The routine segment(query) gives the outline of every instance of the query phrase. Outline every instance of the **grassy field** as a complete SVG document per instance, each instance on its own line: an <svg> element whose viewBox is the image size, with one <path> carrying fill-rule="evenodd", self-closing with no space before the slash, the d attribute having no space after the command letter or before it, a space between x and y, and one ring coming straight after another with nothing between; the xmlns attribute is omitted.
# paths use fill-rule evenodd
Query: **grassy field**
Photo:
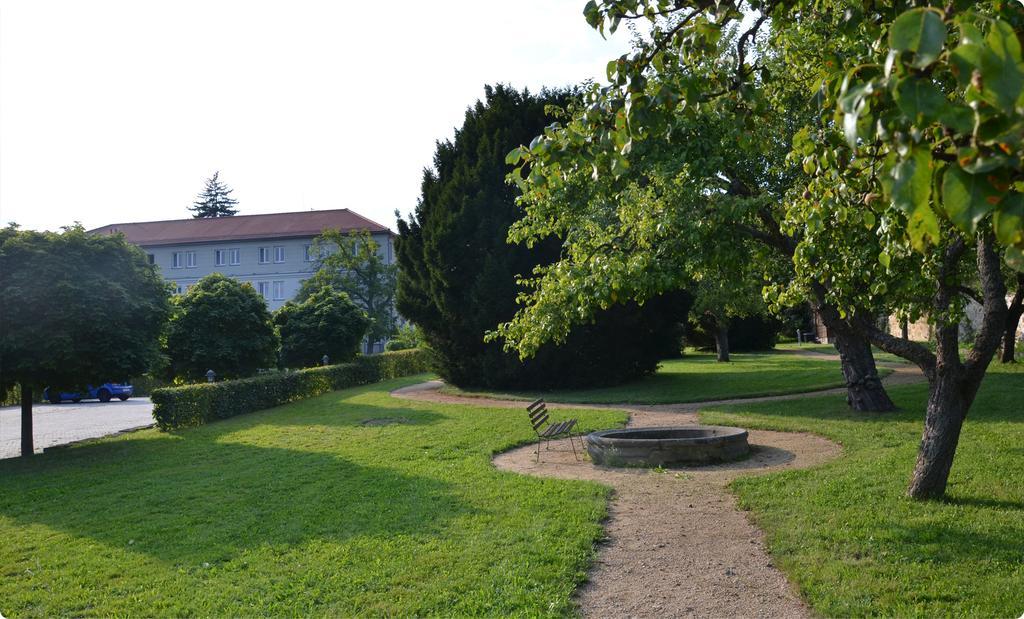
<svg viewBox="0 0 1024 619"><path fill-rule="evenodd" d="M583 578L606 513L607 489L592 483L533 478L495 471L489 461L491 454L531 439L523 411L436 405L390 399L387 390L425 378L419 377L334 393L306 401L173 434L144 431L47 454L27 462L7 460L0 463L0 611L7 617L86 615L242 616L263 615L565 615L574 611L569 596ZM617 426L625 416L613 411L572 411L590 428ZM394 425L362 425L372 419L398 420Z"/></svg>
<svg viewBox="0 0 1024 619"><path fill-rule="evenodd" d="M810 353L828 354L835 355L839 353L833 344L799 344L790 342L788 343L781 343L776 346L776 350ZM911 363L905 359L879 349L872 347L873 355L876 362L891 363L902 363L906 364Z"/></svg>
<svg viewBox="0 0 1024 619"><path fill-rule="evenodd" d="M821 616L967 616L1018 617L1024 610L1024 381L1022 369L993 366L965 426L949 486L949 500L942 503L916 503L903 496L915 460L926 393L925 385L894 387L888 391L904 411L894 415L858 415L849 412L841 397L820 397L782 403L737 405L702 413L702 421L755 428L815 432L842 443L845 455L832 463L813 469L740 479L733 483L743 505L767 533L772 556Z"/></svg>
<svg viewBox="0 0 1024 619"><path fill-rule="evenodd" d="M663 361L657 374L624 384L605 388L573 390L490 393L461 391L453 387L446 387L445 391L462 395L530 400L541 396L553 402L596 403L626 403L647 404L697 402L738 397L752 397L804 392L844 386L845 382L841 373L838 361L783 353L764 353L732 354L730 363L718 363L712 353L689 353L683 358ZM887 375L891 370L880 368L880 374Z"/></svg>

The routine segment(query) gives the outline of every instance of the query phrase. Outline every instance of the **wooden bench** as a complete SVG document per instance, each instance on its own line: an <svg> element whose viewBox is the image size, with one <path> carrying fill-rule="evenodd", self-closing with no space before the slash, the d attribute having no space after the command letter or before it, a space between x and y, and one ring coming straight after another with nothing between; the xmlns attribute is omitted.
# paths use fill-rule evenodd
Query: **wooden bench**
<svg viewBox="0 0 1024 619"><path fill-rule="evenodd" d="M528 413L531 424L539 439L537 446L537 459L539 463L541 442L545 443L545 448L549 449L551 440L565 437L569 438L575 458L579 461L579 454L576 449L574 439L578 436L572 432L577 424L577 419L569 419L557 422L551 421L544 400L540 398L531 403L527 408ZM581 451L583 447L581 438L581 445Z"/></svg>

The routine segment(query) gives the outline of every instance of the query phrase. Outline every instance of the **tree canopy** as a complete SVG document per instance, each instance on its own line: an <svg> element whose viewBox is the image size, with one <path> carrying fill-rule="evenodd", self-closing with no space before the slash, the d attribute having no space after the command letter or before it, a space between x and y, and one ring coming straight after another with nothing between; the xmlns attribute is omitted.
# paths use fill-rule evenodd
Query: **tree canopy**
<svg viewBox="0 0 1024 619"><path fill-rule="evenodd" d="M302 301L327 286L336 291L346 293L350 299L365 311L371 322L367 335L372 343L393 335L396 329L395 297L397 265L387 263L381 253L381 247L367 230L355 231L346 234L338 230L325 230L315 241L311 252L317 257L317 270L312 277L304 281L297 296L297 301Z"/></svg>
<svg viewBox="0 0 1024 619"><path fill-rule="evenodd" d="M686 315L686 308L669 299L651 300L643 308L633 305L589 316L584 327L574 330L564 347L550 345L538 350L525 363L496 343L483 342L485 331L515 315L517 296L524 292L516 278L558 258L560 242L548 239L531 247L506 245L510 225L523 214L516 202L518 189L503 182L509 169L504 157L510 148L538 133L551 119L544 109L551 104L565 105L568 94L546 92L536 95L501 86L485 88L485 98L469 109L453 140L438 143L433 169L425 171L420 201L412 218L400 221L396 248L400 269L397 300L399 311L421 328L428 343L437 354L440 374L455 384L481 386L535 386L622 380L653 370L667 348L679 347L670 333Z"/></svg>
<svg viewBox="0 0 1024 619"><path fill-rule="evenodd" d="M331 363L342 363L350 360L357 354L359 344L370 326L371 322L366 313L354 304L346 293L336 291L329 287L324 287L298 303L290 301L274 313L273 321L279 330L281 341L281 364L286 367L308 367L320 364L325 354Z"/></svg>
<svg viewBox="0 0 1024 619"><path fill-rule="evenodd" d="M31 391L49 386L68 389L115 380L125 380L146 373L159 357L159 340L170 309L168 289L156 267L148 263L145 253L120 236L89 236L81 226L66 227L61 233L22 231L12 225L0 231L0 388L6 390L17 382L28 395L27 434L23 431L23 452L31 453Z"/></svg>
<svg viewBox="0 0 1024 619"><path fill-rule="evenodd" d="M279 342L265 301L249 283L243 283L218 273L214 273L201 279L184 294L176 297L166 340L166 353L170 362L170 371L173 376L192 381L204 380L207 371L212 369L218 378L239 378L254 375L259 369L276 367Z"/></svg>

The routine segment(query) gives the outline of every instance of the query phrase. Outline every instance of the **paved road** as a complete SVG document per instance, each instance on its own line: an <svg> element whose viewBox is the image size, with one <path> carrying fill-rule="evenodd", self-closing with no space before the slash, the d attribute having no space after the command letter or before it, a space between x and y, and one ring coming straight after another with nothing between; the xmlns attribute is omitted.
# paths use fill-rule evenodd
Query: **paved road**
<svg viewBox="0 0 1024 619"><path fill-rule="evenodd" d="M66 403L57 405L37 404L33 407L34 437L35 448L37 453L45 448L90 438L95 438L119 432L153 425L152 404L148 398L132 398L124 402L114 400L108 403L84 402L78 404ZM6 458L20 455L20 407L5 407L0 409L0 458Z"/></svg>

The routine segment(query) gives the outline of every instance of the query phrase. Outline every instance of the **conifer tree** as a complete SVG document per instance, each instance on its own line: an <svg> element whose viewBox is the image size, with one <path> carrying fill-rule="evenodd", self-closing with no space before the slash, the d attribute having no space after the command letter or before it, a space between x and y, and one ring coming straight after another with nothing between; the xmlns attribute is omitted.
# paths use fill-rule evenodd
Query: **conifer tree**
<svg viewBox="0 0 1024 619"><path fill-rule="evenodd" d="M236 215L238 211L234 208L238 201L229 196L234 191L219 180L219 170L211 178L207 179L205 188L197 197L190 209L194 214L194 218L207 218L231 216Z"/></svg>
<svg viewBox="0 0 1024 619"><path fill-rule="evenodd" d="M484 342L484 333L516 314L516 297L525 291L516 279L559 258L560 239L548 238L532 247L508 244L509 227L522 216L516 187L504 181L510 168L504 159L508 150L540 132L552 120L545 109L549 104L565 106L569 95L544 91L539 96L501 86L485 87L485 98L467 110L464 122L452 140L439 141L432 168L425 171L420 202L409 219L399 219L396 249L399 266L397 304L399 312L419 327L436 357L437 371L445 380L462 387L536 388L618 383L654 371L659 360L679 350L679 324L687 314L689 298L670 295L649 300L641 307L635 303L612 307L595 315L593 322L576 328L562 345L544 345L532 358L522 362L517 354L503 350L502 342Z"/></svg>

